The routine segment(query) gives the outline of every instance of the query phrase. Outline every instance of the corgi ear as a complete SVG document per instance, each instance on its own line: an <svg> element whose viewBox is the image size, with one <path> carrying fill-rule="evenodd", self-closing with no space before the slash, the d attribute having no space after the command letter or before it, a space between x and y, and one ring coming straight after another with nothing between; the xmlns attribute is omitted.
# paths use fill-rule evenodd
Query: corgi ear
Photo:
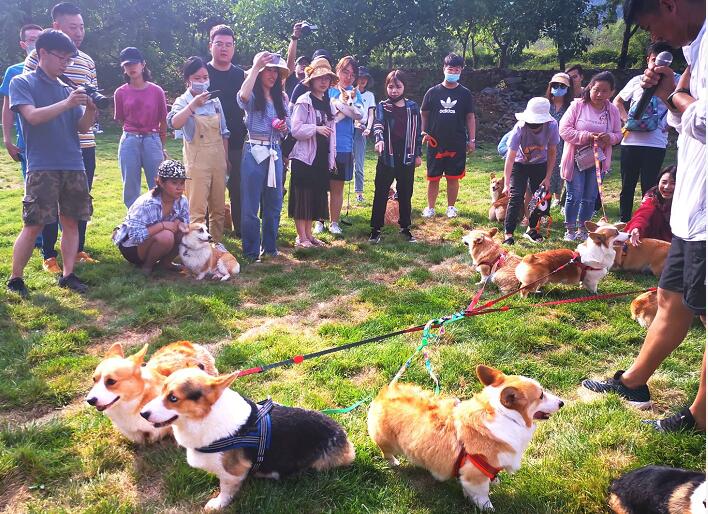
<svg viewBox="0 0 708 514"><path fill-rule="evenodd" d="M209 383L212 387L218 394L220 396L226 388L228 388L238 376L239 372L235 371L230 374L222 375L217 376L212 378Z"/></svg>
<svg viewBox="0 0 708 514"><path fill-rule="evenodd" d="M495 173L491 173L490 176L490 180L494 180L496 177Z"/></svg>
<svg viewBox="0 0 708 514"><path fill-rule="evenodd" d="M599 225L591 221L585 221L585 227L589 232L593 232L597 230Z"/></svg>
<svg viewBox="0 0 708 514"><path fill-rule="evenodd" d="M498 233L498 229L496 227L491 229L487 232L487 233L489 237L493 237L494 236Z"/></svg>
<svg viewBox="0 0 708 514"><path fill-rule="evenodd" d="M124 352L122 344L119 342L115 342L117 343L112 344L108 350L105 355L106 358L113 357L117 357L124 358Z"/></svg>
<svg viewBox="0 0 708 514"><path fill-rule="evenodd" d="M617 230L621 232L626 227L627 223L617 223L614 225Z"/></svg>
<svg viewBox="0 0 708 514"><path fill-rule="evenodd" d="M607 241L604 235L596 232L590 232L589 231L588 236L596 245L601 246L601 245L608 246Z"/></svg>
<svg viewBox="0 0 708 514"><path fill-rule="evenodd" d="M135 365L139 366L143 364L145 355L148 349L148 344L146 343L138 352L134 354L129 357L135 364Z"/></svg>
<svg viewBox="0 0 708 514"><path fill-rule="evenodd" d="M501 382L505 376L504 373L494 368L483 365L477 365L476 372L478 377L481 383L485 386L494 385Z"/></svg>
<svg viewBox="0 0 708 514"><path fill-rule="evenodd" d="M512 386L510 386L503 389L500 395L500 403L505 407L509 409L513 409L518 410L519 404L526 402L526 398L520 390Z"/></svg>
<svg viewBox="0 0 708 514"><path fill-rule="evenodd" d="M179 230L184 233L188 233L190 229L188 224L181 222L180 222L178 226Z"/></svg>
<svg viewBox="0 0 708 514"><path fill-rule="evenodd" d="M484 240L484 236L482 235L478 235L472 240L473 244L481 244Z"/></svg>

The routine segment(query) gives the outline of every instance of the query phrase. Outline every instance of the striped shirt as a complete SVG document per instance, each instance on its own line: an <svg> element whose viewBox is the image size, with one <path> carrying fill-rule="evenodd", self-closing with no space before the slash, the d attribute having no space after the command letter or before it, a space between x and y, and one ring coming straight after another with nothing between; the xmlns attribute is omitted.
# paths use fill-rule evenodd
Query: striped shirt
<svg viewBox="0 0 708 514"><path fill-rule="evenodd" d="M245 122L249 138L279 142L281 137L281 133L272 127L273 120L278 118L274 103L266 101L265 107L265 111L255 111L255 96L252 92L249 101L244 103L239 93L237 97L238 105L245 111L246 115ZM290 117L289 110L287 106L287 97L284 93L283 99L287 125L290 129Z"/></svg>
<svg viewBox="0 0 708 514"><path fill-rule="evenodd" d="M114 232L113 241L116 245L121 244L125 247L138 246L149 238L148 227L163 221L180 221L188 224L190 219L188 200L183 196L173 202L172 210L167 216L163 216L163 209L161 195L153 196L151 191L147 191L138 198L129 209L124 221Z"/></svg>
<svg viewBox="0 0 708 514"><path fill-rule="evenodd" d="M66 69L65 74L68 78L80 86L87 85L98 88L95 63L92 58L79 49L78 56L74 58L74 62ZM25 60L23 73L28 73L36 70L38 63L38 56L36 50L32 50ZM94 133L91 131L87 133L79 133L80 145L82 149L96 146Z"/></svg>

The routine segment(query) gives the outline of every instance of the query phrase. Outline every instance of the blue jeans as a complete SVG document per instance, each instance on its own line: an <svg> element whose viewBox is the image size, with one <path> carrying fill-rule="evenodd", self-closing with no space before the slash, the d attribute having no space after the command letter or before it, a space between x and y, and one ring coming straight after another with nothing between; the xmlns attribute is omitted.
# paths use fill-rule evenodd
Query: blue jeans
<svg viewBox="0 0 708 514"><path fill-rule="evenodd" d="M278 158L275 162L275 170L276 188L267 187L269 158L258 164L250 151L251 145L247 142L244 147L241 168L241 232L243 251L247 259L255 259L259 256L261 247L266 254L273 255L277 253L277 241L280 218L283 201L283 167L281 150L278 145L274 145ZM261 236L261 220L259 216L259 207L262 215L262 239Z"/></svg>
<svg viewBox="0 0 708 514"><path fill-rule="evenodd" d="M594 211L595 204L598 194L598 186L596 176L596 172L594 167L583 171L579 171L576 166L574 172L573 179L566 183L567 196L565 206L565 220L567 226L574 226L583 227L584 223L592 218Z"/></svg>
<svg viewBox="0 0 708 514"><path fill-rule="evenodd" d="M363 193L364 189L364 163L366 151L367 138L362 135L362 130L358 129L355 129L353 139L354 169L355 193Z"/></svg>
<svg viewBox="0 0 708 514"><path fill-rule="evenodd" d="M163 149L159 134L149 134L144 136L123 132L118 149L118 159L123 181L123 202L128 209L141 194L141 185L142 175L141 168L144 168L148 189L155 188L155 179L158 168L163 159Z"/></svg>

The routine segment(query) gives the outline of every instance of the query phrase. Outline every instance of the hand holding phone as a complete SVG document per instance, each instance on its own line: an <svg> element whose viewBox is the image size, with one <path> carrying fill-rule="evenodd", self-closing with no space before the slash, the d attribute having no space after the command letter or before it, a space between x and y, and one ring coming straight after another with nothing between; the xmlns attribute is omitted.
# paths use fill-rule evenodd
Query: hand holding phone
<svg viewBox="0 0 708 514"><path fill-rule="evenodd" d="M214 91L209 91L209 99L212 99L218 96L218 94L222 91L220 90L212 90Z"/></svg>

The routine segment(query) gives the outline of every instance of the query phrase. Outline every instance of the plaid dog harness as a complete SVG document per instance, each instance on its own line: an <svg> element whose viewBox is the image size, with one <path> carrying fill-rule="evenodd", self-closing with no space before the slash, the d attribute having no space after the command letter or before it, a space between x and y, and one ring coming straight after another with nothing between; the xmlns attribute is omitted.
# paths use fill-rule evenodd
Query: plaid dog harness
<svg viewBox="0 0 708 514"><path fill-rule="evenodd" d="M261 465L265 456L265 452L269 449L271 442L271 417L270 412L273 406L273 402L270 398L257 404L258 411L254 420L246 424L233 434L213 442L207 446L198 448L195 450L204 453L217 453L229 450L243 448L253 448L257 449L257 454L256 461L250 470L253 472L257 471Z"/></svg>

